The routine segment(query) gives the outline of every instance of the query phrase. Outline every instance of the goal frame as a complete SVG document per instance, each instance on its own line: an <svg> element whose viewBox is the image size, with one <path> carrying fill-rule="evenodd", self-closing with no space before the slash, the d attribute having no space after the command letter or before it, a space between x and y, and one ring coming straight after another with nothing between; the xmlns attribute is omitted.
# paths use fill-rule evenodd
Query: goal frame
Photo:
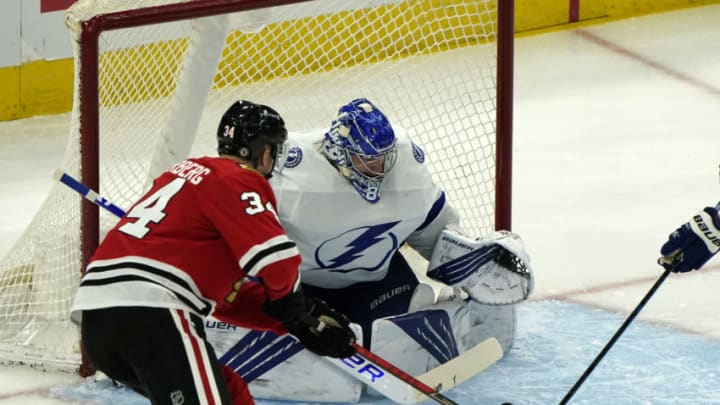
<svg viewBox="0 0 720 405"><path fill-rule="evenodd" d="M99 37L105 31L176 21L191 18L208 17L233 12L254 10L269 7L308 2L312 0L206 0L201 2L193 1L97 15L80 23L78 62L78 113L80 149L80 179L87 187L101 193L99 174L100 137L99 60L100 56ZM495 178L495 202L494 223L495 229L511 230L512 214L513 84L514 50L514 0L497 0L496 65ZM80 205L81 219L80 254L81 272L83 272L100 241L100 214L98 205L86 201ZM82 365L78 371L82 375L89 375L93 372L82 352Z"/></svg>
<svg viewBox="0 0 720 405"><path fill-rule="evenodd" d="M103 31L174 21L192 17L204 17L238 11L244 11L268 7L307 2L312 0L210 0L202 2L190 2L98 15L81 24L79 74L81 82L78 101L81 160L81 181L93 190L99 190L99 48L98 39ZM512 176L512 162L514 34L514 0L498 0L497 34L496 109L495 228L511 230ZM81 207L81 225L83 230L81 240L81 263L84 268L100 242L99 207L86 201Z"/></svg>

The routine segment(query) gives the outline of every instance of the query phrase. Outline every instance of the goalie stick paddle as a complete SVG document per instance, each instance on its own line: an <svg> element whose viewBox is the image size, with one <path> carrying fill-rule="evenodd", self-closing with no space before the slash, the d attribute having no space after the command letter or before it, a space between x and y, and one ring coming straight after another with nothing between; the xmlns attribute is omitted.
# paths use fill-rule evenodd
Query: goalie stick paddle
<svg viewBox="0 0 720 405"><path fill-rule="evenodd" d="M503 357L504 353L500 344L496 338L491 337L478 344L472 348L449 361L417 377L417 379L432 387L435 387L438 391L443 392L461 384L490 367ZM418 404L426 399L421 393L415 397Z"/></svg>
<svg viewBox="0 0 720 405"><path fill-rule="evenodd" d="M440 404L457 404L454 401L444 396L443 392L460 384L490 367L503 357L503 350L496 338L492 337L485 340L459 356L417 377L413 377L366 349L356 344L358 351L356 355L343 359L325 358L344 371L393 401L402 404L417 404L423 402L429 398Z"/></svg>
<svg viewBox="0 0 720 405"><path fill-rule="evenodd" d="M356 343L352 343L358 354L362 356L367 360L375 364L395 377L405 382L431 399L440 404L447 405L458 405L457 403L441 394L438 390L427 385L421 381L410 375Z"/></svg>
<svg viewBox="0 0 720 405"><path fill-rule="evenodd" d="M357 354L346 359L325 358L358 380L371 387L393 401L404 404L417 404L428 398L445 405L459 405L445 396L441 392L457 385L486 369L503 357L503 351L498 341L494 338L489 338L457 357L416 378L406 373L377 355L359 345L354 344ZM68 174L59 169L54 172L54 178L72 189L88 200L107 210L120 218L125 217L125 211L112 203Z"/></svg>

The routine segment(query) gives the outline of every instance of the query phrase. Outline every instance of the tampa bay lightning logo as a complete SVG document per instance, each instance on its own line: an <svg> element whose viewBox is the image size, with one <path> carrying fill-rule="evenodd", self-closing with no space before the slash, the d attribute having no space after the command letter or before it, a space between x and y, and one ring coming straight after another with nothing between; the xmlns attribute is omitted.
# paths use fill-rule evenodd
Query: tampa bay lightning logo
<svg viewBox="0 0 720 405"><path fill-rule="evenodd" d="M355 270L374 271L379 270L398 247L398 237L389 230L401 221L396 221L383 224L354 228L336 237L323 242L315 251L315 259L320 268L335 272L347 273Z"/></svg>
<svg viewBox="0 0 720 405"><path fill-rule="evenodd" d="M299 165L303 157L303 153L300 147L294 146L296 147L291 147L288 151L286 161L284 165L285 168L293 168Z"/></svg>
<svg viewBox="0 0 720 405"><path fill-rule="evenodd" d="M416 161L420 163L423 163L425 159L425 153L419 146L414 143L412 143L413 155Z"/></svg>

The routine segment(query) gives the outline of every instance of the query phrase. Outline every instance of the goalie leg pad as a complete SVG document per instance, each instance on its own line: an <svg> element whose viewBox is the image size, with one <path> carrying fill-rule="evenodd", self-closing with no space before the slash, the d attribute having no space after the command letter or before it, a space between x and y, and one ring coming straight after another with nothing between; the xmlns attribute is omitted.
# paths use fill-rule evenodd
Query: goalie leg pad
<svg viewBox="0 0 720 405"><path fill-rule="evenodd" d="M298 401L355 403L359 401L363 390L362 383L339 369L334 365L303 349L296 340L288 335L279 336L271 332L263 332L237 327L210 319L206 323L206 333L209 341L220 356L219 360L247 380L250 391L255 398ZM513 342L515 331L515 305L485 305L475 302L457 299L448 301L439 300L436 305L422 305L424 309L418 312L375 320L373 324L372 351L416 377L473 348L491 337L497 339L504 351L508 352ZM358 325L350 324L357 337L363 336ZM424 304L428 298L432 300L433 295L427 295Z"/></svg>
<svg viewBox="0 0 720 405"><path fill-rule="evenodd" d="M470 331L462 345L468 346L472 346L490 337L496 338L500 344L504 353L509 352L513 344L516 333L517 321L517 316L516 305L493 305L483 304L473 301L469 301L468 306L470 317Z"/></svg>
<svg viewBox="0 0 720 405"><path fill-rule="evenodd" d="M503 348L504 352L508 352L513 344L516 328L516 316L515 305L507 305L503 306L480 304L476 302L455 300L440 302L436 305L417 312L374 320L373 325L371 350L407 372L416 376L426 372L474 347L489 338L495 337Z"/></svg>
<svg viewBox="0 0 720 405"><path fill-rule="evenodd" d="M522 240L515 234L505 231L495 232L485 239L472 240L454 231L444 230L438 239L428 267L428 276L454 287L462 288L474 301L492 305L512 304L527 299L532 291L534 284L534 280L529 257L526 252Z"/></svg>
<svg viewBox="0 0 720 405"><path fill-rule="evenodd" d="M306 350L302 346L295 338L288 334L280 336L268 331L259 331L237 327L210 319L206 323L207 338L219 356L219 360L247 382L250 391L255 398L295 401L352 403L359 401L363 388L363 383L340 371L332 364ZM350 324L361 345L362 330L358 325Z"/></svg>
<svg viewBox="0 0 720 405"><path fill-rule="evenodd" d="M377 354L412 375L417 376L455 357L468 348L459 343L465 341L461 338L469 333L470 319L467 305L461 302L444 302L438 305L417 312L375 320L373 324L371 349Z"/></svg>
<svg viewBox="0 0 720 405"><path fill-rule="evenodd" d="M371 350L403 370L416 377L426 373L476 347L490 338L495 338L503 349L503 353L507 353L514 342L516 319L515 305L485 305L470 301L453 300L440 302L417 312L375 320L373 324Z"/></svg>

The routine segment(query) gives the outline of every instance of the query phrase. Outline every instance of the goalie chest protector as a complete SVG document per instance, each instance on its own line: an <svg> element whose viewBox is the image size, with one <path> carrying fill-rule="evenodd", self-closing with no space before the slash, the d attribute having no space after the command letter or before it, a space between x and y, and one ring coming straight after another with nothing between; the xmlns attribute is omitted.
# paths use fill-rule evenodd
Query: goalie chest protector
<svg viewBox="0 0 720 405"><path fill-rule="evenodd" d="M330 288L341 288L359 282L383 279L392 255L410 234L421 226L442 192L432 181L424 161L422 150L408 139L401 130L396 129L398 155L396 164L384 179L379 201L371 203L362 198L347 179L327 160L319 149L322 133L291 134L288 141L288 158L282 173L270 179L278 201L278 214L288 236L296 242L302 256L302 278L305 283Z"/></svg>

